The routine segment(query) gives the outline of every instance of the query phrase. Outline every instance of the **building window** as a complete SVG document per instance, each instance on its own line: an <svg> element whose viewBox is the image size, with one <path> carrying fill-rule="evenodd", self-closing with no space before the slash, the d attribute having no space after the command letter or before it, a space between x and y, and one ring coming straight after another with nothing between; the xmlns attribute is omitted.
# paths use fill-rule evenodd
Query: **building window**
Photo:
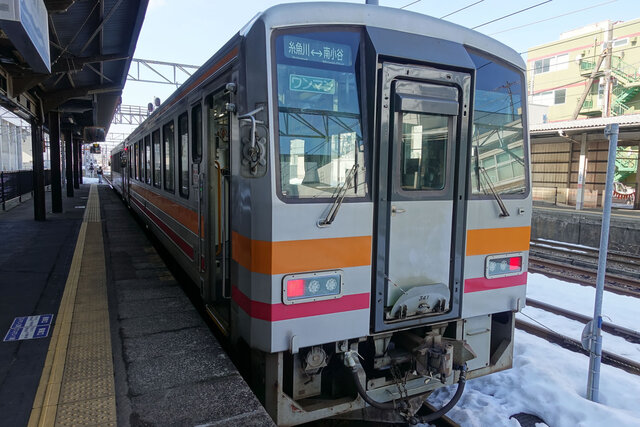
<svg viewBox="0 0 640 427"><path fill-rule="evenodd" d="M152 133L153 157L153 185L158 188L162 187L161 186L161 165L162 157L161 153L160 136L160 130L158 129Z"/></svg>
<svg viewBox="0 0 640 427"><path fill-rule="evenodd" d="M628 38L624 38L622 39L618 39L613 41L613 47L618 47L627 45L629 39Z"/></svg>
<svg viewBox="0 0 640 427"><path fill-rule="evenodd" d="M163 138L163 150L164 180L164 186L165 190L174 193L174 153L175 149L174 142L174 123L171 121L163 126L163 130L162 134Z"/></svg>
<svg viewBox="0 0 640 427"><path fill-rule="evenodd" d="M537 105L542 105L549 106L553 105L564 104L566 100L566 89L559 89L552 91L546 91L535 94L532 97L531 103Z"/></svg>
<svg viewBox="0 0 640 427"><path fill-rule="evenodd" d="M567 54L563 54L555 57L553 62L554 64L552 67L552 71L554 71L563 70L568 68L569 59L569 55Z"/></svg>
<svg viewBox="0 0 640 427"><path fill-rule="evenodd" d="M546 59L536 60L534 64L534 74L540 74L545 73L550 71L550 68L551 58L544 58Z"/></svg>
<svg viewBox="0 0 640 427"><path fill-rule="evenodd" d="M178 149L179 161L178 165L179 193L182 197L188 198L189 194L189 163L188 148L189 144L188 131L188 115L185 111L178 119Z"/></svg>
<svg viewBox="0 0 640 427"><path fill-rule="evenodd" d="M532 103L538 105L542 105L549 106L553 104L553 91L545 91L533 95L532 99Z"/></svg>

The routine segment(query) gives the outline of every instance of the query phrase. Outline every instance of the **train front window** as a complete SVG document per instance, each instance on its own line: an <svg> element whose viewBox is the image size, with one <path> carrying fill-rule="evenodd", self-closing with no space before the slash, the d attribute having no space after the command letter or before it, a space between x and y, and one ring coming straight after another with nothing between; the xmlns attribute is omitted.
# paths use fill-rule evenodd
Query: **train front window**
<svg viewBox="0 0 640 427"><path fill-rule="evenodd" d="M440 115L411 113L402 113L401 181L402 189L406 191L415 190L444 190L445 183L447 146L449 131L448 127L449 117Z"/></svg>
<svg viewBox="0 0 640 427"><path fill-rule="evenodd" d="M470 55L477 68L471 158L472 171L471 176L472 195L491 195L490 183L496 191L500 195L515 194L525 195L528 191L526 176L525 141L523 133L523 116L524 87L522 74L492 60L472 53Z"/></svg>
<svg viewBox="0 0 640 427"><path fill-rule="evenodd" d="M352 168L357 165L354 177L345 197L365 197L367 190L364 171L364 146L362 135L359 88L358 58L360 34L355 32L315 32L313 33L286 34L276 37L276 46L279 135L280 191L284 197L303 199L331 197L346 181Z"/></svg>

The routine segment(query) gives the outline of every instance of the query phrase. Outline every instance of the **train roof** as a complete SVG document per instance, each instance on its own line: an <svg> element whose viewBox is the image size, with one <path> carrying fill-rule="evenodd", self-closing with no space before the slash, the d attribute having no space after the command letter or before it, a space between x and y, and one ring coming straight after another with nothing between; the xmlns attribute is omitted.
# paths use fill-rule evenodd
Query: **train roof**
<svg viewBox="0 0 640 427"><path fill-rule="evenodd" d="M268 29L285 28L290 26L313 25L361 25L405 32L447 40L481 50L500 58L524 70L526 69L524 61L516 51L500 42L486 35L462 26L426 15L396 8L353 3L315 2L276 5L266 10L256 18L263 21Z"/></svg>
<svg viewBox="0 0 640 427"><path fill-rule="evenodd" d="M218 62L236 47L257 21L262 21L267 29L272 29L312 25L344 25L367 26L416 34L451 41L483 51L510 63L524 71L526 67L521 57L516 51L491 37L459 25L422 14L395 8L353 3L325 2L309 2L305 3L292 3L277 5L257 14L252 20L230 38L228 42L207 61L153 112L150 117L130 134L134 136L149 123L189 92L188 88L198 81L212 65Z"/></svg>

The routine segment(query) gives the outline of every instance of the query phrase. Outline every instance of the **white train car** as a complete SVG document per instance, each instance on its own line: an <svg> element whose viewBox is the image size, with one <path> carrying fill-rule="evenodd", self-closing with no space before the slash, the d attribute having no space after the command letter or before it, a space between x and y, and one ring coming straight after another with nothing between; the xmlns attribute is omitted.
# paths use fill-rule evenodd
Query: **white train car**
<svg viewBox="0 0 640 427"><path fill-rule="evenodd" d="M114 184L197 285L212 317L236 347L251 355L253 387L278 425L292 425L332 416L417 422L429 420L417 412L430 392L440 387L476 377L512 367L514 315L524 304L531 215L531 199L524 63L516 52L493 39L451 23L407 11L369 5L308 3L275 6L257 16L206 63L113 152L112 163L122 166Z"/></svg>

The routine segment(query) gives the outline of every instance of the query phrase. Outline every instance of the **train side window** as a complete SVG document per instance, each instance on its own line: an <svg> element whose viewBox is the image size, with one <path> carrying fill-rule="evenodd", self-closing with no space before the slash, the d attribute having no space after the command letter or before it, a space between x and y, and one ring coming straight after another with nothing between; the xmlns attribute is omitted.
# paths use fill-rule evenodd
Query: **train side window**
<svg viewBox="0 0 640 427"><path fill-rule="evenodd" d="M137 141L134 145L134 149L135 165L134 167L135 169L134 177L137 181L139 178L139 169L140 171L139 164L139 144Z"/></svg>
<svg viewBox="0 0 640 427"><path fill-rule="evenodd" d="M188 149L189 145L188 130L188 115L186 112L178 117L178 151L179 159L178 168L179 190L180 197L189 198L189 162Z"/></svg>
<svg viewBox="0 0 640 427"><path fill-rule="evenodd" d="M151 175L152 171L151 167L152 161L152 155L150 141L150 136L148 135L144 138L145 156L145 183L151 184Z"/></svg>
<svg viewBox="0 0 640 427"><path fill-rule="evenodd" d="M162 187L161 186L161 164L162 160L160 140L160 130L158 129L152 133L153 157L153 185L158 188Z"/></svg>
<svg viewBox="0 0 640 427"><path fill-rule="evenodd" d="M175 149L174 142L174 125L173 120L163 126L163 146L164 186L165 190L173 193L175 191L174 186L174 153Z"/></svg>
<svg viewBox="0 0 640 427"><path fill-rule="evenodd" d="M200 163L202 158L202 108L200 104L196 104L198 105L193 106L191 111L192 143L192 163Z"/></svg>
<svg viewBox="0 0 640 427"><path fill-rule="evenodd" d="M134 176L134 164L133 157L131 149L131 145L127 147L129 166L129 178L135 177Z"/></svg>
<svg viewBox="0 0 640 427"><path fill-rule="evenodd" d="M144 180L144 174L143 172L144 162L143 158L144 154L144 150L143 141L142 139L137 143L138 153L138 160L137 164L138 174L138 178L142 183Z"/></svg>

